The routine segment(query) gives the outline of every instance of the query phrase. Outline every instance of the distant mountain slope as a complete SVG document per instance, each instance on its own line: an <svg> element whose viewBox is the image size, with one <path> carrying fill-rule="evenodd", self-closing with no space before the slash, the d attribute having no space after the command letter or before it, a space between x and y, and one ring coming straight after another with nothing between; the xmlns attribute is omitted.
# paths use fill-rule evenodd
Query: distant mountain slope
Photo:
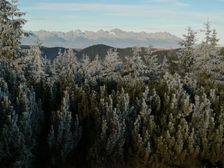
<svg viewBox="0 0 224 168"><path fill-rule="evenodd" d="M116 49L118 53L118 54L122 60L126 60L123 58L127 57L126 58L133 56L133 48L130 47L126 48L115 48L110 46L99 44L100 45L95 45L79 50L77 50L73 49L73 50L79 60L80 59L84 57L82 56L87 56L92 60L94 59L96 55L98 55L100 59L104 59L109 49ZM154 48L153 50L156 51L152 54L158 56L158 60L160 63L164 59L165 55L167 59L171 61L177 59L177 49L158 49ZM43 45L40 49L43 57L45 57L49 59L50 60L52 60L58 55L59 51L63 52L67 50L68 50L68 48L60 47L43 47ZM24 50L26 50L30 48L31 47L27 45L23 45L20 47ZM143 55L144 53L145 52L141 52L140 55Z"/></svg>
<svg viewBox="0 0 224 168"><path fill-rule="evenodd" d="M85 48L82 50L81 50L77 53L77 57L80 58L86 55L90 57L89 58L92 60L97 54L99 57L100 58L104 58L106 55L108 51L108 50L112 49L116 49L113 47L101 44L97 45L95 45Z"/></svg>
<svg viewBox="0 0 224 168"><path fill-rule="evenodd" d="M165 32L152 33L140 32L139 33L133 32L128 32L118 29L114 29L110 31L99 30L98 32L86 31L77 30L64 33L65 32L58 32L40 31L32 32L34 36L24 37L22 39L22 45L29 45L33 44L38 40L42 41L43 46L50 47L54 47L77 48L84 48L92 45L101 44L107 45L119 48L131 47L136 46L152 46L158 48L176 48L179 46L178 44L181 39L169 33Z"/></svg>
<svg viewBox="0 0 224 168"><path fill-rule="evenodd" d="M52 60L58 55L59 51L63 53L67 50L69 50L68 48L60 47L45 47L41 46L40 49L43 57L45 57L50 60ZM20 47L24 50L26 50L30 49L30 46L29 45L23 45ZM78 53L78 51L74 49L73 48L74 53Z"/></svg>
<svg viewBox="0 0 224 168"><path fill-rule="evenodd" d="M75 54L78 59L82 59L84 56L88 56L90 59L90 60L94 59L97 54L101 60L102 59L106 56L106 55L110 48L111 49L115 49L115 48L110 46L99 44L100 45L96 45L90 46L86 48L78 50L74 49L71 50L73 50ZM63 52L62 53L69 49L70 48L58 47L47 47L41 46L40 49L43 57L45 57L50 60L52 60L58 56L59 51ZM22 49L25 51L29 49L30 49L31 46L29 45L22 45L21 48ZM125 49L117 49L122 52L120 53L123 54L122 51L127 50Z"/></svg>

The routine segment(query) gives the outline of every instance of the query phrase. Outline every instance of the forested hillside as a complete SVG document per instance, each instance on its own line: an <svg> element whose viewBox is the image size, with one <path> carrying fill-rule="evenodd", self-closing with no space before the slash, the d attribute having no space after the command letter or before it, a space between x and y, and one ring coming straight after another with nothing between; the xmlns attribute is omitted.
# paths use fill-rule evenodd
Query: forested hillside
<svg viewBox="0 0 224 168"><path fill-rule="evenodd" d="M87 55L78 60L73 50L58 53L57 57L51 61L41 56L39 46L33 46L25 53L20 48L20 38L22 34L22 27L25 22L22 18L23 14L16 7L16 3L0 0L0 124L0 167L5 168L57 167L99 168L125 167L129 168L162 167L224 167L224 60L223 51L217 48L218 41L215 30L212 30L208 22L205 26L205 35L204 42L199 45L195 45L196 33L189 27L181 42L182 48L176 51L176 60L168 60L165 56L160 61L152 48L133 48L132 55L121 59L116 50L110 49L102 60L97 55L91 60Z"/></svg>

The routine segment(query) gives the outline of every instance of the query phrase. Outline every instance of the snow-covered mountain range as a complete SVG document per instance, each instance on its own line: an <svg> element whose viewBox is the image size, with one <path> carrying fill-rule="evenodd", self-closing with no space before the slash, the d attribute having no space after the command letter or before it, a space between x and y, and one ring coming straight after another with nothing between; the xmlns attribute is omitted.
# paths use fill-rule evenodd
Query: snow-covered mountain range
<svg viewBox="0 0 224 168"><path fill-rule="evenodd" d="M100 30L96 32L90 31L84 31L78 30L66 32L39 31L31 32L34 35L27 37L22 37L22 45L29 45L34 44L38 39L45 47L63 47L80 48L84 48L93 45L98 44L102 44L109 45L114 47L118 47L147 46L152 46L158 48L175 48L179 46L178 44L181 39L167 32L148 33L144 32L128 32L118 29L113 29L110 31Z"/></svg>

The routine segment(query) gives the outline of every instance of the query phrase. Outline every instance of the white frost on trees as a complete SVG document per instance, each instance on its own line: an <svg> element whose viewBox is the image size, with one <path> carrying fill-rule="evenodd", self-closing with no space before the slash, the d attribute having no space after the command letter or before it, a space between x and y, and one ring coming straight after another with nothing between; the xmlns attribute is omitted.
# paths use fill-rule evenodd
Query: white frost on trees
<svg viewBox="0 0 224 168"><path fill-rule="evenodd" d="M70 109L69 111L70 102L69 95L67 91L66 92L65 90L64 95L62 102L61 110L56 112L54 115L53 113L51 129L49 134L48 141L49 146L51 154L51 160L53 165L56 164L58 159L64 162L71 152L76 148L79 141L81 137L81 128L79 124L79 119L77 114L73 119Z"/></svg>

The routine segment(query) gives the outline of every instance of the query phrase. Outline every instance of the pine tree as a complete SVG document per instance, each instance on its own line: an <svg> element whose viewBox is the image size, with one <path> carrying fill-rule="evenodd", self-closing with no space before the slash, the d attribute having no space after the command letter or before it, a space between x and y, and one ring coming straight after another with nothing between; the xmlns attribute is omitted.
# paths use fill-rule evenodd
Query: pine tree
<svg viewBox="0 0 224 168"><path fill-rule="evenodd" d="M113 49L109 49L106 56L105 57L102 63L102 70L101 74L102 78L106 78L117 79L120 77L120 72L122 69L121 70L122 63L119 57L118 53L116 49L112 50Z"/></svg>
<svg viewBox="0 0 224 168"><path fill-rule="evenodd" d="M58 54L58 55L51 65L51 74L49 75L53 81L59 81L61 84L66 85L72 85L75 81L77 74L80 70L81 69L78 61L73 50L71 49L64 51L64 53L63 54L60 50Z"/></svg>
<svg viewBox="0 0 224 168"><path fill-rule="evenodd" d="M17 0L13 0L10 2L9 2L5 0L1 0L0 3L0 57L3 57L13 59L19 56L20 40L22 33L22 26L25 22L25 20L21 18L24 14L25 13L20 12L17 7Z"/></svg>
<svg viewBox="0 0 224 168"><path fill-rule="evenodd" d="M163 61L164 61L162 64L158 63L158 55L154 54L153 48L149 47L146 47L148 48L145 48L145 54L143 55L143 59L146 66L143 71L142 74L143 72L142 77L143 75L143 80L148 81L153 81L157 80L161 78L161 74L166 65L165 60L166 62L165 58Z"/></svg>
<svg viewBox="0 0 224 168"><path fill-rule="evenodd" d="M196 33L189 27L187 29L187 33L183 35L183 39L180 43L181 46L184 47L181 51L181 54L179 59L180 65L181 70L184 70L184 72L189 72L191 71L193 66L195 62L196 56L194 50L195 45L196 41L196 36L195 38Z"/></svg>
<svg viewBox="0 0 224 168"><path fill-rule="evenodd" d="M48 138L48 142L50 150L51 158L52 165L54 165L61 162L65 162L68 157L70 153L76 149L78 143L81 137L81 128L79 123L79 119L77 114L75 118L72 118L72 115L70 109L69 111L70 105L70 100L67 91L64 92L64 97L62 103L61 110L56 112L56 114L53 114L52 121L51 129Z"/></svg>
<svg viewBox="0 0 224 168"><path fill-rule="evenodd" d="M217 32L214 28L212 31L211 39L210 37L211 47L213 48L217 47L217 42L218 44L219 39L217 39Z"/></svg>
<svg viewBox="0 0 224 168"><path fill-rule="evenodd" d="M101 92L100 90L101 96L99 106L100 115L98 119L100 124L99 130L97 131L98 135L96 138L94 145L90 149L89 156L93 160L97 167L104 166L109 166L112 164L119 165L119 163L123 161L124 157L124 146L126 139L127 131L126 133L128 121L128 117L131 111L130 104L129 96L125 93L123 89L115 95L111 95L107 96L105 94L105 87L101 87ZM119 162L115 163L117 159ZM116 105L114 101L117 101Z"/></svg>
<svg viewBox="0 0 224 168"><path fill-rule="evenodd" d="M32 84L39 83L42 78L43 80L46 76L46 72L45 74L46 68L46 62L41 53L40 46L39 44L36 45L31 47L28 51L29 52L17 60L20 65L22 68L25 76L28 80L30 84Z"/></svg>
<svg viewBox="0 0 224 168"><path fill-rule="evenodd" d="M183 39L180 43L180 45L187 49L188 50L192 50L194 46L196 41L196 36L195 38L196 32L190 27L187 28L187 33L183 35Z"/></svg>
<svg viewBox="0 0 224 168"><path fill-rule="evenodd" d="M103 66L102 65L102 60L100 60L99 55L96 55L93 60L93 61L90 62L88 66L89 68L88 67L88 71L90 78L90 80L93 82L97 82L95 81L101 77L101 75Z"/></svg>
<svg viewBox="0 0 224 168"><path fill-rule="evenodd" d="M205 46L209 46L211 37L211 31L212 33L211 28L211 24L209 20L206 20L208 21L204 24L205 28L205 31L204 29L205 33L205 43L204 41Z"/></svg>
<svg viewBox="0 0 224 168"><path fill-rule="evenodd" d="M24 83L18 84L17 92L9 92L7 84L1 81L0 88L0 98L1 102L0 107L1 116L0 118L1 122L0 127L1 132L0 135L0 153L3 153L0 157L0 164L4 167L10 166L15 167L31 167L34 156L33 155L33 151L36 146L36 139L40 132L41 114L41 110L38 106L36 102L35 95L28 89ZM12 97L15 96L16 102Z"/></svg>

